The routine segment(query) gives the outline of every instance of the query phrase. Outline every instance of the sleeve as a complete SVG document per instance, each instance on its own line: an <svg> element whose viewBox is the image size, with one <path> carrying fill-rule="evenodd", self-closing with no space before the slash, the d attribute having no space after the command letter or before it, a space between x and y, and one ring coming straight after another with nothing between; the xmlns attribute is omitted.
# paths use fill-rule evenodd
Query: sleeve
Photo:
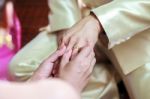
<svg viewBox="0 0 150 99"><path fill-rule="evenodd" d="M49 5L51 10L51 14L49 16L51 30L52 32L55 31L63 29L65 29L69 28L73 25L78 21L81 19L81 12L79 7L78 4L77 0L49 0Z"/></svg>
<svg viewBox="0 0 150 99"><path fill-rule="evenodd" d="M114 46L126 41L126 40L130 39L130 38L138 33L143 31L149 28L150 28L150 0L116 0L109 3L94 9L92 9L92 11L96 16L100 22L105 32L109 42L108 43L108 47L110 48L114 47Z"/></svg>

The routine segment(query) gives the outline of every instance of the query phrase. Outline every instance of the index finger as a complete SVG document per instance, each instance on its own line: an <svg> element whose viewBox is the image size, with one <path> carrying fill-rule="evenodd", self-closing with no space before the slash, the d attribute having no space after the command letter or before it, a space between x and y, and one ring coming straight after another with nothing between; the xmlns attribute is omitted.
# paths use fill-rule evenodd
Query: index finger
<svg viewBox="0 0 150 99"><path fill-rule="evenodd" d="M65 45L62 49L58 50L51 55L45 60L49 62L54 62L61 56L65 53L66 48Z"/></svg>
<svg viewBox="0 0 150 99"><path fill-rule="evenodd" d="M74 58L76 59L83 59L89 55L92 50L91 46L87 46L83 48L82 48L78 55Z"/></svg>

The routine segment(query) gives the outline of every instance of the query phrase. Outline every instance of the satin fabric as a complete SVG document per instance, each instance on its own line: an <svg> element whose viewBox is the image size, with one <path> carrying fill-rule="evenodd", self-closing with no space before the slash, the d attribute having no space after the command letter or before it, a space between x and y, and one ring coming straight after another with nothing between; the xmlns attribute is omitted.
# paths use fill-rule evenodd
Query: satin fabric
<svg viewBox="0 0 150 99"><path fill-rule="evenodd" d="M149 99L150 97L150 93L149 95L150 89L149 85L150 81L150 63L148 63L150 62L146 63L136 70L129 74L127 76L124 80L128 81L128 85L130 86L127 87L130 93L132 93L131 96L132 96L131 99Z"/></svg>
<svg viewBox="0 0 150 99"><path fill-rule="evenodd" d="M121 71L125 74L127 74L135 70L141 66L146 62L150 62L150 38L149 40L150 34L150 1L148 0L68 0L62 0L61 2L58 0L50 0L50 4L52 12L53 13L49 15L50 21L51 22L56 24L51 24L51 31L56 31L62 29L69 28L83 17L90 14L90 12L93 12L96 16L100 22L105 32L109 42L108 43L108 48L112 51L110 52L114 53L121 68ZM58 20L67 20L65 24L61 21Z"/></svg>
<svg viewBox="0 0 150 99"><path fill-rule="evenodd" d="M125 0L127 1L119 0L114 1L101 7L99 7L93 10L97 17L101 23L104 29L109 41L108 46L117 59L123 73L126 74L127 74L135 70L144 64L150 61L150 35L150 1L148 0Z"/></svg>
<svg viewBox="0 0 150 99"><path fill-rule="evenodd" d="M63 17L59 17L62 21L66 14L66 16L70 16L66 22L69 22L70 18L72 18L72 16L78 16L79 19L74 21L78 22L81 18L85 16L90 14L90 12L93 12L96 16L101 24L105 32L106 36L108 40L108 43L106 49L101 43L100 49L104 51L115 66L118 71L121 75L123 79L127 79L123 82L125 82L127 87L128 87L128 93L130 94L131 98L144 99L149 99L149 96L147 92L149 89L149 87L144 86L144 83L141 83L142 77L144 77L148 74L147 70L141 69L146 67L144 65L150 62L150 1L148 0L77 0L77 3L74 3L74 6L79 6L80 10L81 15L79 17L77 13L72 12L73 6L72 9L66 9L69 11L66 11ZM57 28L57 24L53 24L51 31L57 31L55 30L65 29L63 28ZM61 24L56 20L52 17L49 18L54 22ZM145 81L143 82L149 82L149 76L147 76L147 78L143 80ZM141 72L139 71L143 71L140 76L139 79L137 74ZM62 27L69 28L73 25L64 27ZM53 5L53 0L51 0L51 5ZM62 4L56 0L55 0L58 4ZM138 83L135 88L134 83L135 85L135 83ZM62 13L63 13L64 9L61 9ZM57 14L57 11L52 15ZM125 78L128 77L130 78L130 80ZM143 90L137 92L136 90ZM62 5L66 7L68 6L66 5ZM129 75L132 74L136 76ZM142 86L143 87L139 87L137 86ZM59 9L59 5L57 8ZM101 41L98 42L102 42L102 39ZM101 33L100 36L102 35ZM133 78L133 83L132 81ZM138 81L140 82L135 82Z"/></svg>
<svg viewBox="0 0 150 99"><path fill-rule="evenodd" d="M107 48L103 46L102 42L99 40L97 44L98 46L98 50L101 50L108 56L112 63L116 68L125 84L129 95L131 99L149 99L150 97L149 93L150 87L148 85L150 82L150 72L149 74L150 68L150 64L149 62L145 62L145 63L135 70L127 74L124 74L122 71L122 67L121 69L119 62L118 64L117 58L116 58L114 53L113 52L108 50Z"/></svg>
<svg viewBox="0 0 150 99"><path fill-rule="evenodd" d="M52 45L57 43L55 41L56 39L51 32L69 28L91 12L95 14L102 25L105 31L107 37L109 41L108 43L108 47L100 47L108 56L112 62L116 67L116 68L123 78L132 73L143 66L147 62L149 62L150 49L149 48L149 34L150 36L149 29L149 13L149 4L150 0L92 0L49 0L49 4L51 8L51 14L49 14L50 25L50 29L46 28L45 33L41 33L18 53L14 58L11 63L10 68L12 75L19 80L23 80L27 79L31 76L33 72L45 58L57 48L56 45L52 46ZM107 73L102 74L102 71L96 72L94 69L93 76L104 79L102 81L93 79L91 80L92 84L90 82L89 84L83 94L82 93L83 98L92 99L90 98L97 99L118 99L118 94L116 88L114 80L111 84L111 80L106 80L109 81L105 84L102 83L106 78L113 79L113 74L110 75L111 72L108 73L108 69L102 69L103 66L99 65L99 67L102 70L107 71ZM47 44L51 44L48 47ZM114 92L110 94L109 92Z"/></svg>
<svg viewBox="0 0 150 99"><path fill-rule="evenodd" d="M17 81L24 81L30 78L35 70L36 70L43 60L45 59L57 49L57 38L55 34L49 33L47 31L43 31L35 38L18 52L12 60L10 64L10 71L13 78L14 79ZM107 69L108 64L102 63L101 64L97 64L95 67L88 85L87 86L84 90L81 96L82 96L82 99L109 99L110 96L111 98L112 99L119 99L118 90L116 84L116 80L115 82L114 75L115 73L111 70ZM111 65L108 66L112 67Z"/></svg>

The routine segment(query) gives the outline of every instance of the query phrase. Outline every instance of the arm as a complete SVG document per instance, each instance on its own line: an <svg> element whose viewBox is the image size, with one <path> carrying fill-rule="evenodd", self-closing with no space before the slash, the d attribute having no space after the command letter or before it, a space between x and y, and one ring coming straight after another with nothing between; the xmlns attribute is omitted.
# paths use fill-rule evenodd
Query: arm
<svg viewBox="0 0 150 99"><path fill-rule="evenodd" d="M119 0L116 0L112 2L105 5L104 5L92 10L92 12L96 15L104 30L108 38L109 42L108 46L110 47L108 48L112 48L112 47L125 41L138 33L147 29L150 28L150 1L148 0L124 0L126 1L122 0L118 1Z"/></svg>
<svg viewBox="0 0 150 99"><path fill-rule="evenodd" d="M8 84L5 82L0 82L0 99L80 99L79 95L78 94L74 89L74 88L67 83L58 79L53 79L49 80L42 80L38 82L22 83L8 83ZM69 96L68 94L69 92Z"/></svg>

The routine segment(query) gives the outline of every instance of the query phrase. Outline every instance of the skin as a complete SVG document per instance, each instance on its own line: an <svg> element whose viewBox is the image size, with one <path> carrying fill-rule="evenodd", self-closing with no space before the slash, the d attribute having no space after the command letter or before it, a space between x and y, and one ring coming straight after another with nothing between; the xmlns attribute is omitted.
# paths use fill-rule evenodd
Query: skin
<svg viewBox="0 0 150 99"><path fill-rule="evenodd" d="M65 45L67 46L67 50L72 49L73 49L72 56L72 57L76 56L76 55L79 51L79 50L87 45L87 44L91 46L91 48L95 48L94 47L98 39L99 34L103 32L102 26L101 25L97 18L93 15L92 14L84 18L72 27L67 30L63 30L61 35L61 33L58 34L60 34L58 38L59 43L59 47L61 47Z"/></svg>
<svg viewBox="0 0 150 99"><path fill-rule="evenodd" d="M43 80L36 82L20 83L14 83L0 82L0 99L80 99L80 97L76 91L75 92L74 88L67 83L62 81L58 79L50 79L48 80ZM69 92L69 96L68 94Z"/></svg>
<svg viewBox="0 0 150 99"><path fill-rule="evenodd" d="M75 56L75 57L71 59L71 55L72 50L70 50L66 52L65 53L62 58L61 62L60 63L60 67L58 77L68 82L80 93L84 89L87 84L89 80L94 67L96 61L94 53L90 47L91 46L87 46L83 48L79 53L79 54ZM72 60L70 61L69 61L70 59ZM84 62L83 60L84 58Z"/></svg>
<svg viewBox="0 0 150 99"><path fill-rule="evenodd" d="M54 63L62 56L61 61L58 67L59 67L59 72L58 70L57 76L58 78L63 80L65 81L74 87L79 94L84 88L87 84L89 80L90 76L92 72L96 61L95 57L94 52L89 46L84 47L75 57L71 59L72 50L66 51L66 47L64 46L62 49L58 50L45 60L40 66L34 74L29 80L30 81L35 81L48 78L52 79L52 72L54 67ZM87 61L82 61L83 59Z"/></svg>
<svg viewBox="0 0 150 99"><path fill-rule="evenodd" d="M68 43L67 49L64 45L66 44L60 44L62 45L58 51L57 51L44 61L33 75L27 82L28 83L12 83L0 82L0 88L1 86L0 93L1 93L0 98L3 99L8 99L12 98L17 99L50 99L48 98L57 99L79 99L79 95L84 88L87 84L93 69L96 60L95 59L94 51L90 48L92 48L90 44L84 44L87 45L83 47L74 54L74 49L72 52L71 45ZM58 79L56 79L51 77L54 69L55 62L59 60L60 56L61 57L60 64L56 67L59 67L58 74L57 72ZM12 8L11 3L7 3L10 5L10 9ZM8 20L8 22L11 26L11 21ZM84 58L86 61L86 63L82 61ZM83 27L78 27L81 28Z"/></svg>
<svg viewBox="0 0 150 99"><path fill-rule="evenodd" d="M95 61L95 56L93 50L88 46L84 47L75 57L71 59L72 50L66 51L66 47L64 45L64 47L58 50L46 59L35 72L31 78L25 83L12 83L0 82L0 94L1 92L0 98L3 99L11 99L9 98L18 99L50 99L48 98L57 99L80 99L79 95L84 88L87 84L91 74L96 60ZM59 66L58 79L51 77L54 66L55 61L56 61L62 56L61 61ZM81 61L84 59L86 61ZM68 94L69 92L69 96Z"/></svg>
<svg viewBox="0 0 150 99"><path fill-rule="evenodd" d="M0 98L3 99L8 99L12 98L17 99L46 99L52 98L53 99L79 99L79 95L76 93L81 93L81 92L87 84L93 69L94 65L96 61L95 57L94 52L92 48L96 42L97 41L92 39L96 37L96 36L91 35L91 36L90 40L86 39L87 38L85 34L80 34L83 32L87 32L86 28L83 27L86 26L90 26L87 24L95 24L94 18L92 17L86 17L88 18L81 20L84 22L78 22L79 26L79 30L82 28L84 29L82 31L76 31L76 27L75 25L74 30L69 30L67 34L71 34L66 36L65 32L61 37L68 37L61 40L63 41L60 45L60 49L53 54L47 59L44 61L33 75L27 82L28 83L12 83L0 82L0 88L1 86L0 93L1 93ZM54 69L55 62L59 60L60 57L62 57L60 61L59 67L58 74L57 72L58 79L53 78L51 77ZM78 46L79 46L80 50L72 47L76 44ZM12 3L8 3L9 7L11 7L7 10L12 9ZM92 28L92 30L98 31L97 26L96 28ZM78 35L72 35L76 32L79 32ZM81 40L80 38L77 38L81 36L85 39ZM12 22L8 20L8 22L11 25ZM92 19L93 21L88 21L89 20L87 19ZM73 36L73 40L69 38ZM82 62L83 59L87 61ZM86 24L86 21L90 22ZM76 40L80 40L77 43ZM92 41L91 45L89 42L91 42ZM67 48L64 46L67 45ZM97 35L99 34L94 34Z"/></svg>

